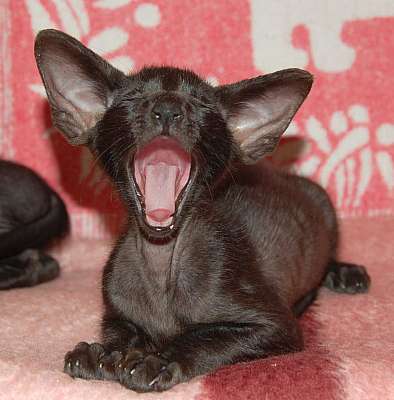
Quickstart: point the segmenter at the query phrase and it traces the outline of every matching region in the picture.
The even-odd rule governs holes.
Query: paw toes
[[[101,356],[105,354],[105,350],[103,346],[99,343],[93,343],[89,345],[89,347],[90,351],[98,356]]]
[[[86,342],[79,342],[75,347],[73,351],[72,351],[68,353],[72,353],[76,351],[87,351],[89,349],[90,345]]]
[[[163,381],[163,379],[166,375],[170,375],[168,371],[166,366],[162,366],[158,374],[149,384],[150,387],[157,386],[158,383]]]
[[[166,366],[167,367],[162,368],[160,372],[152,386],[155,391],[159,392],[164,391],[169,389],[178,383],[182,382],[181,375],[180,365],[176,362],[172,362]]]
[[[105,354],[103,346],[97,343],[89,344],[85,342],[80,342],[74,349],[74,350],[67,353],[65,357],[64,372],[74,378],[95,379],[104,379],[102,371],[98,366],[102,362],[101,359]]]
[[[65,363],[64,368],[64,372],[71,376],[71,377],[76,378],[74,377],[79,377],[78,370],[80,365],[78,360],[78,364],[72,360],[66,360]]]
[[[69,375],[74,378],[83,377],[83,372],[86,367],[87,362],[86,357],[82,354],[78,352],[76,353],[72,352],[68,352],[65,358],[64,372],[65,372]]]
[[[367,292],[370,285],[370,278],[366,270],[363,266],[353,264],[341,263],[337,263],[330,267],[331,269],[326,276],[323,284],[332,290],[343,293],[354,294]]]
[[[142,360],[134,360],[132,365],[126,363],[126,365],[120,377],[120,383],[124,386],[137,392],[146,392],[155,391],[160,392],[168,389],[181,381],[180,365],[175,362],[168,363],[168,360],[165,359],[156,354],[150,354],[145,356]]]
[[[163,360],[153,355],[148,355],[144,358],[142,353],[138,351],[133,351],[128,353],[122,363],[123,367],[119,378],[121,384],[127,388],[131,389],[138,392],[143,392],[154,391],[153,387],[157,381],[160,372],[164,366]]]
[[[346,281],[346,286],[349,290],[349,292],[354,293],[364,292],[368,290],[369,285],[370,281],[369,277],[364,268],[357,267],[349,270],[347,276],[345,277]]]
[[[98,370],[101,375],[103,379],[112,380],[119,380],[120,369],[122,368],[122,354],[118,351],[114,351],[108,354],[101,355],[98,361]]]

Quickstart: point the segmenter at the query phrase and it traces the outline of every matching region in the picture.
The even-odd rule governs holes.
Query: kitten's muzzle
[[[184,119],[185,115],[184,105],[182,99],[175,95],[171,94],[167,94],[161,96],[157,98],[151,110],[151,118],[156,126],[159,125],[161,128],[161,134],[165,135],[169,134],[171,128],[176,126],[180,122]]]

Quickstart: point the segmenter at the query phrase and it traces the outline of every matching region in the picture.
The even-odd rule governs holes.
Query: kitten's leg
[[[293,312],[296,317],[300,317],[312,303],[316,300],[318,293],[318,288],[314,289],[313,289],[309,292],[303,297],[294,304],[292,308]]]
[[[28,249],[18,255],[0,260],[0,290],[20,287],[33,286],[56,278],[59,274],[59,265],[55,259],[37,250]]]
[[[337,292],[350,294],[363,293],[368,291],[370,284],[370,278],[364,266],[347,263],[344,263],[336,261],[331,261],[327,270],[327,274],[323,281],[323,286]]]
[[[227,323],[223,324],[205,324],[199,325],[176,337],[166,346],[162,349],[161,353],[149,354],[144,357],[133,352],[128,353],[122,363],[123,368],[120,372],[120,383],[130,389],[141,392],[166,390],[179,383],[187,381],[196,376],[207,373],[226,365],[268,356],[298,351],[302,349],[302,338],[296,320],[290,315],[285,314],[276,319],[271,313],[267,319],[258,324]]]

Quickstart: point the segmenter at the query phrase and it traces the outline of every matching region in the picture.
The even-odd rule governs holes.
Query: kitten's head
[[[38,67],[47,92],[54,124],[71,144],[88,146],[101,163],[120,191],[143,232],[151,238],[171,237],[182,222],[186,210],[199,196],[203,196],[230,167],[232,163],[252,163],[274,150],[280,138],[311,88],[312,76],[305,71],[294,69],[285,70],[225,86],[213,87],[191,71],[168,67],[150,67],[126,76],[72,37],[55,30],[43,30],[36,37],[35,54]]]

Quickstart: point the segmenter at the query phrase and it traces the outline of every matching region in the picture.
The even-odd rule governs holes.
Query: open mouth
[[[138,199],[147,225],[158,230],[164,227],[172,228],[180,203],[189,181],[191,173],[191,155],[183,149],[177,140],[167,137],[160,136],[154,139],[142,148],[136,152],[133,162],[133,169]]]

